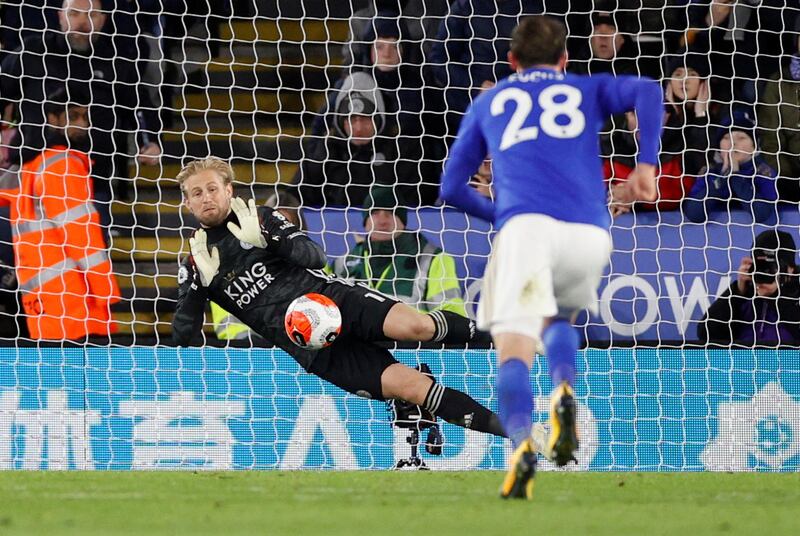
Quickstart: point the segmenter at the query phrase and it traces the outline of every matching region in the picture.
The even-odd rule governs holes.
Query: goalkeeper
[[[181,265],[178,276],[179,292],[173,326],[175,341],[186,346],[202,329],[206,301],[213,300],[267,340],[286,351],[307,371],[351,393],[376,400],[401,399],[418,405],[449,422],[479,431],[505,436],[497,416],[464,393],[437,384],[420,372],[397,362],[389,351],[373,343],[382,340],[466,343],[474,335],[474,323],[463,317],[445,310],[425,314],[369,288],[353,285],[324,273],[326,253],[281,214],[267,207],[256,208],[253,199],[248,204],[232,195],[233,170],[228,163],[214,157],[188,163],[177,176],[186,207],[202,225],[190,239],[191,255]],[[295,298],[308,293],[319,293],[333,299],[342,313],[342,333],[332,345],[317,352],[296,347],[285,332],[284,319],[286,308]]]

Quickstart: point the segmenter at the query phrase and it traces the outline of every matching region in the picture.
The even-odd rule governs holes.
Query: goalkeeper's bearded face
[[[207,168],[187,178],[183,183],[184,199],[184,204],[191,213],[205,227],[211,227],[221,224],[231,211],[232,187],[230,183],[226,184],[217,172]]]

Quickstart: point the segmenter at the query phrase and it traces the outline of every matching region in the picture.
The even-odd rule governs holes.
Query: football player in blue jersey
[[[497,382],[499,412],[502,423],[515,448],[501,491],[501,497],[531,498],[537,455],[531,437],[533,402],[529,373],[537,345],[541,342],[548,358],[551,381],[550,433],[545,454],[561,467],[574,459],[578,444],[574,383],[579,336],[572,324],[576,313],[585,308],[596,311],[597,289],[611,252],[610,219],[600,160],[599,133],[609,115],[635,110],[640,129],[638,165],[631,174],[620,202],[654,201],[657,194],[655,177],[663,112],[662,92],[658,84],[649,79],[605,74],[591,77],[566,74],[566,29],[560,21],[543,15],[524,18],[513,32],[509,60],[516,72],[479,96],[467,111],[442,174],[441,198],[468,213],[494,223],[498,231],[486,270],[478,313],[479,328],[490,331],[498,351],[499,367]],[[467,182],[488,153],[492,159],[494,202],[474,190]]]

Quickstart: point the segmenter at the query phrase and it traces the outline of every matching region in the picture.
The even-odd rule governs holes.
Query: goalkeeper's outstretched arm
[[[201,332],[205,313],[205,308],[208,297],[207,287],[202,284],[200,274],[195,264],[194,258],[190,256],[184,260],[179,270],[178,279],[179,286],[176,310],[172,321],[173,335],[175,343],[181,346],[188,346],[194,337]]]
[[[267,243],[266,249],[272,253],[282,257],[298,267],[313,269],[323,269],[327,264],[327,258],[323,249],[295,226],[279,212],[267,207],[263,207],[258,210],[261,227]]]

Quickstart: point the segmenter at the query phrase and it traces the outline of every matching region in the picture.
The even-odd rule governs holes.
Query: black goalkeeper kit
[[[179,291],[173,326],[174,338],[179,345],[188,345],[201,331],[208,299],[215,302],[269,342],[286,351],[307,371],[351,393],[382,401],[381,377],[386,368],[398,362],[388,350],[373,342],[386,341],[382,325],[390,309],[399,301],[367,287],[353,284],[322,272],[327,260],[324,251],[278,212],[262,206],[258,211],[262,233],[267,242],[266,248],[259,248],[239,240],[227,228],[227,222],[238,223],[233,211],[221,225],[206,229],[208,249],[218,248],[220,263],[219,269],[207,288],[201,284],[200,275],[191,256],[183,261],[178,275]],[[284,329],[284,313],[294,299],[308,293],[319,293],[331,298],[339,307],[342,317],[342,333],[331,346],[317,351],[300,348],[291,341]],[[430,412],[456,424],[497,435],[504,435],[497,416],[465,394],[433,383],[424,405]],[[472,322],[453,313],[437,311],[431,314],[436,326],[435,341],[466,343],[473,335]]]
[[[327,260],[324,251],[278,212],[263,206],[257,211],[268,247],[262,249],[238,240],[227,228],[227,222],[239,223],[233,211],[222,224],[206,229],[209,250],[215,247],[219,250],[220,264],[218,272],[207,288],[202,285],[191,255],[182,262],[178,275],[179,293],[173,325],[175,341],[186,346],[201,331],[207,299],[215,302],[269,342],[286,351],[307,371],[312,371],[313,365],[344,344],[336,344],[318,351],[303,349],[294,344],[285,332],[284,319],[287,308],[294,299],[308,293],[319,293],[330,297],[341,310],[343,321],[341,340],[345,343],[354,336],[369,341],[383,339],[383,319],[396,301],[386,296],[330,276],[323,271]],[[364,299],[367,292],[374,297]]]

